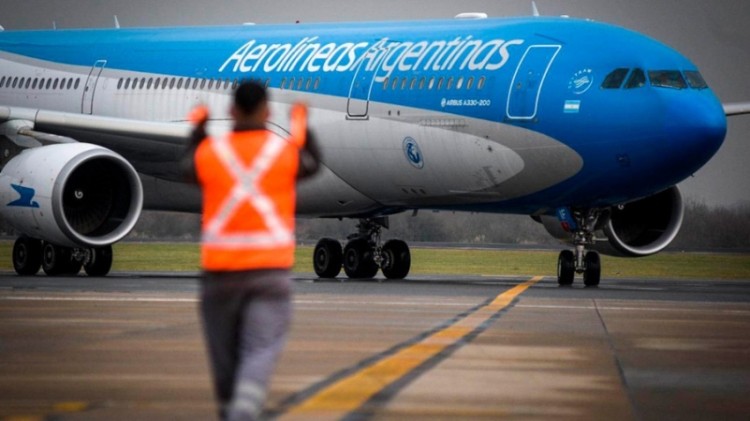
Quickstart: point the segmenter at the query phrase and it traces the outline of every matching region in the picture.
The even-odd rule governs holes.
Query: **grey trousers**
[[[257,270],[238,272],[206,272],[202,282],[201,309],[204,331],[211,363],[216,396],[219,403],[220,418],[230,420],[256,420],[262,411],[269,379],[285,342],[291,316],[291,283],[288,270]]]

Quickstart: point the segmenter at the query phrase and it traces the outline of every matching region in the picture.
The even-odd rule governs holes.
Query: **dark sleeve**
[[[318,147],[316,138],[312,132],[308,129],[306,133],[306,141],[304,146],[299,153],[299,166],[297,178],[302,179],[307,178],[315,174],[319,170],[321,157]]]
[[[180,159],[179,165],[183,180],[188,183],[194,184],[198,184],[197,173],[195,167],[195,153],[200,142],[207,137],[204,123],[196,126],[190,136],[187,144],[183,150]]]

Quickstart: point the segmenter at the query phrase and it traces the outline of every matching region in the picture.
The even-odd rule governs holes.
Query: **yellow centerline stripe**
[[[279,419],[309,419],[309,417],[340,418],[360,407],[375,395],[419,366],[454,344],[475,330],[509,304],[522,293],[544,277],[537,276],[498,295],[493,301],[454,323],[399,351],[394,354],[341,379],[301,402],[282,415]]]

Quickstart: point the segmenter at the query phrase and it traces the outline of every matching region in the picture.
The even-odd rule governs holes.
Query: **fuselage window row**
[[[235,89],[240,84],[242,80],[237,78],[232,79],[230,78],[176,78],[172,77],[158,78],[137,78],[119,78],[117,85],[117,90],[133,90],[144,89],[148,90],[155,89],[168,90],[191,89],[224,90]],[[308,89],[312,86],[316,91],[321,83],[318,77],[314,82],[309,78],[305,84],[305,88]],[[267,88],[270,83],[269,79],[262,79],[258,78],[256,81],[263,84],[263,82]],[[298,88],[301,89],[304,81],[300,78]],[[293,89],[293,79],[289,87]]]
[[[80,78],[41,78],[23,77],[3,76],[0,80],[0,88],[5,88],[31,90],[56,90],[58,89],[63,90],[78,89],[80,85]]]
[[[400,78],[396,76],[391,78],[386,77],[382,84],[382,90],[397,90],[399,89],[404,90],[408,89],[413,90],[417,89],[422,90],[426,89],[430,90],[437,89],[439,90],[444,88],[448,90],[453,89],[463,89],[470,90],[474,85],[474,77],[470,77],[465,80],[463,76],[457,79],[450,77],[446,79],[442,77],[437,78],[433,76],[428,79],[423,76],[419,78],[415,77],[404,77]],[[483,89],[486,78],[481,76],[476,86],[476,89]]]

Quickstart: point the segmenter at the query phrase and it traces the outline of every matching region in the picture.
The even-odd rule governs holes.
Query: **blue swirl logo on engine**
[[[416,141],[411,137],[406,137],[403,142],[403,149],[406,157],[410,164],[416,168],[420,169],[424,167],[424,162],[422,154],[420,149]]]
[[[39,208],[40,206],[38,202],[34,201],[35,190],[32,188],[21,186],[22,185],[11,184],[11,187],[19,194],[19,198],[7,204],[6,206],[13,207]]]

